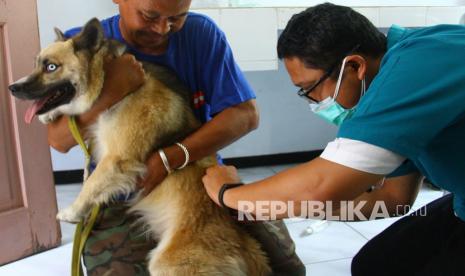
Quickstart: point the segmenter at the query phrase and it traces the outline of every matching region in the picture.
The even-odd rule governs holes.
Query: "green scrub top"
[[[411,30],[405,29],[395,25],[390,28],[388,35],[388,50],[381,61],[380,70],[370,85],[365,96],[361,99],[353,116],[342,124],[337,136],[362,141],[387,149],[403,156],[415,164],[420,172],[437,185],[453,193],[455,214],[465,221],[465,26],[457,25],[441,25]]]

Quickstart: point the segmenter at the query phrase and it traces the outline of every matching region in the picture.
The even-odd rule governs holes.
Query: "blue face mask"
[[[329,97],[318,103],[310,103],[310,107],[314,113],[321,117],[329,122],[339,126],[346,120],[350,118],[356,110],[356,106],[350,109],[347,109],[341,106],[336,100],[338,94],[346,61],[346,57],[343,61],[333,97]],[[365,78],[362,81],[361,94],[361,98],[365,93],[366,89],[365,82]]]

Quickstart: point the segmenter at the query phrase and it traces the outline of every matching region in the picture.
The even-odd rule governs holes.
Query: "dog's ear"
[[[86,50],[93,52],[98,51],[102,45],[104,40],[104,34],[103,29],[98,19],[93,18],[85,25],[80,33],[76,36],[73,39],[75,51]]]
[[[55,27],[54,30],[54,31],[56,35],[56,41],[66,41],[67,39],[63,32],[59,29]]]
[[[109,39],[111,40],[108,40],[108,45],[109,51],[114,57],[118,57],[122,55],[126,52],[127,48],[125,44],[119,42],[119,41],[113,39]]]

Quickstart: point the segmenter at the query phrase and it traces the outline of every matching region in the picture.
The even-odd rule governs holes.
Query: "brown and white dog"
[[[237,226],[235,222],[209,199],[202,185],[202,178],[207,167],[216,163],[216,158],[212,156],[190,164],[185,168],[172,173],[146,197],[138,197],[130,210],[142,215],[158,245],[150,254],[148,268],[152,275],[268,275],[270,271],[266,257],[255,240]],[[98,164],[94,172],[86,178],[81,192],[73,204],[58,213],[57,219],[76,223],[88,215],[93,205],[109,203],[116,195],[133,193],[136,188],[136,179],[145,173],[144,162],[150,153],[157,149],[181,140],[200,126],[194,115],[189,103],[188,91],[168,69],[151,64],[144,64],[146,80],[142,87],[99,116],[97,123],[91,128],[93,155]],[[101,25],[97,18],[89,21],[78,35],[66,40],[61,32],[57,30],[58,40],[42,51],[37,58],[37,65],[32,74],[9,86],[12,94],[19,98],[34,101],[26,114],[26,120],[30,122],[36,114],[41,122],[49,123],[62,114],[77,115],[87,111],[99,96],[103,85],[104,75],[103,66],[104,60],[121,55],[126,49],[117,42],[105,39]]]

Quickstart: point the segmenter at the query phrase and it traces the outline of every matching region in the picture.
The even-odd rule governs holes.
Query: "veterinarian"
[[[298,93],[301,98],[308,101],[312,111],[329,122],[340,126],[336,139],[329,143],[319,158],[260,181],[236,187],[228,184],[241,182],[234,167],[211,167],[204,178],[204,184],[210,196],[216,203],[236,210],[241,202],[275,201],[293,203],[297,214],[302,211],[300,203],[304,201],[330,202],[335,203],[349,200],[357,202],[364,200],[369,205],[378,200],[382,200],[390,212],[395,214],[396,205],[411,205],[418,191],[419,173],[452,193],[425,206],[423,211],[404,217],[367,243],[352,260],[352,275],[465,275],[465,243],[465,29],[464,25],[442,25],[411,30],[394,25],[388,30],[387,38],[362,15],[349,8],[326,3],[308,9],[292,17],[279,39],[278,54],[283,60],[292,81],[299,89]],[[384,187],[372,190],[371,186],[385,178]],[[252,213],[257,215],[256,208]]]
[[[155,151],[147,161],[148,172],[145,178],[141,180],[140,186],[148,193],[167,176],[169,172],[182,166],[186,162],[192,162],[212,154],[257,128],[259,119],[254,93],[234,60],[231,50],[222,31],[208,17],[188,12],[191,0],[113,0],[119,7],[120,14],[102,21],[106,35],[126,44],[131,54],[107,63],[105,83],[101,97],[90,111],[78,117],[77,121],[81,134],[86,135],[86,128],[94,123],[99,114],[119,101],[127,94],[135,90],[143,84],[143,70],[137,60],[142,60],[164,65],[175,71],[180,79],[191,88],[195,114],[204,124],[200,129],[179,143],[183,146],[173,145],[163,148],[161,152]],[[147,252],[157,245],[144,237],[138,236],[129,231],[130,224],[134,222],[135,217],[126,215],[125,200],[121,199],[117,204],[103,207],[84,248],[83,255],[88,275],[146,275],[145,263]],[[305,268],[295,253],[295,247],[284,224],[280,221],[274,223],[243,225],[249,232],[257,238],[270,258],[270,263],[276,275],[305,275]],[[49,144],[61,152],[66,152],[77,144],[68,128],[68,117],[61,117],[48,127]],[[65,35],[69,37],[79,32],[80,28],[68,30]]]

